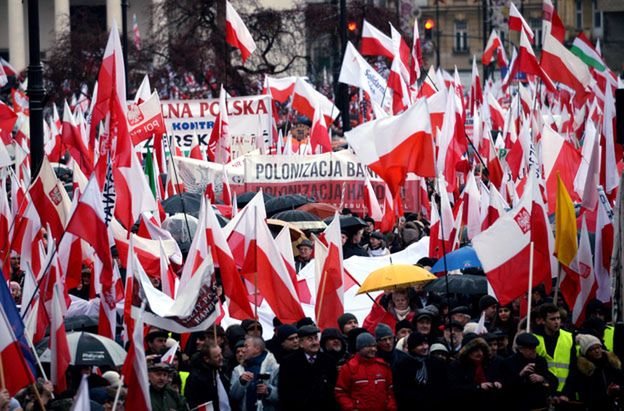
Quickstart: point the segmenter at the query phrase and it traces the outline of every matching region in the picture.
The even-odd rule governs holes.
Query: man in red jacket
[[[335,389],[336,398],[341,410],[358,411],[393,411],[397,409],[393,391],[392,374],[389,366],[381,359],[375,357],[377,349],[375,337],[368,333],[363,333],[358,336],[356,340],[357,353],[354,357],[341,367]]]

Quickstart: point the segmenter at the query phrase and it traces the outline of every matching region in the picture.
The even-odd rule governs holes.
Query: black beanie
[[[357,319],[353,314],[349,313],[344,313],[344,314],[339,317],[338,316],[337,322],[339,326],[340,331],[342,332],[344,327],[348,322],[352,320],[356,320],[357,322]]]
[[[427,336],[419,332],[413,332],[408,336],[407,341],[407,345],[408,351],[411,351],[418,346],[428,341]]]
[[[496,298],[490,295],[485,295],[479,299],[479,310],[482,311],[489,307],[493,305],[498,305],[498,302]]]
[[[297,328],[291,325],[282,325],[278,327],[277,334],[277,342],[281,344],[283,342],[290,336],[294,334],[297,334]]]

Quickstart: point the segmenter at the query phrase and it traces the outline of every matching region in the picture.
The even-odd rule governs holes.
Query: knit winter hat
[[[339,317],[338,316],[337,322],[342,333],[344,327],[348,322],[352,320],[356,320],[357,322],[357,318],[353,314],[349,313],[344,313],[344,314]]]
[[[356,350],[359,351],[363,348],[376,345],[376,340],[370,333],[366,332],[359,335],[358,336],[356,340]]]
[[[586,355],[587,351],[592,347],[596,345],[602,345],[601,341],[596,337],[590,334],[580,334],[576,336],[576,342],[579,344],[581,353],[582,355]]]
[[[426,342],[427,342],[427,336],[421,333],[417,332],[413,332],[408,336],[407,343],[408,350],[410,351],[412,350],[418,346]]]
[[[490,295],[485,295],[479,299],[479,310],[482,311],[489,307],[493,305],[498,305],[498,302],[496,298]]]
[[[391,328],[387,325],[383,323],[379,323],[375,329],[375,336],[378,341],[386,337],[393,336],[395,336],[394,335]]]
[[[277,339],[278,343],[280,343],[284,342],[287,338],[294,334],[297,334],[297,328],[291,325],[280,325],[277,331]]]

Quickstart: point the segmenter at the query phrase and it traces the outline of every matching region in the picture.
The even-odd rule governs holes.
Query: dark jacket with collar
[[[418,410],[424,411],[438,409],[445,409],[445,393],[448,389],[446,364],[440,360],[432,357],[428,357],[422,362],[410,355],[406,354],[397,363],[393,375],[394,389],[398,410],[413,410],[415,405],[418,404]],[[427,370],[427,381],[420,384],[416,378],[416,373],[423,365]]]
[[[189,404],[190,408],[194,408],[209,401],[213,402],[214,411],[220,411],[216,376],[218,375],[224,387],[226,395],[229,391],[230,385],[230,380],[223,372],[219,372],[215,369],[206,364],[201,353],[196,353],[191,360],[191,366],[190,373],[186,381],[185,390],[185,397]]]
[[[538,356],[534,359],[528,360],[521,353],[516,353],[503,361],[502,366],[503,384],[506,395],[509,395],[506,407],[509,411],[514,410],[523,410],[544,408],[548,408],[548,397],[556,393],[558,382],[557,377],[548,370],[548,365],[546,361],[543,357]],[[534,363],[534,374],[540,375],[544,378],[544,382],[540,383],[535,383],[531,382],[528,375],[520,376],[520,372],[530,363]]]
[[[278,386],[280,395],[279,402],[282,411],[297,410],[325,410],[330,411],[339,409],[335,400],[334,392],[337,376],[337,370],[335,360],[323,352],[318,353],[313,364],[310,364],[303,350],[299,350],[283,358],[280,365]]]

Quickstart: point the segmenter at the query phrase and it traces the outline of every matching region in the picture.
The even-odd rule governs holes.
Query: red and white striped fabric
[[[43,224],[49,225],[52,237],[57,241],[59,241],[63,233],[70,214],[70,207],[71,203],[67,193],[63,186],[58,180],[47,157],[48,156],[44,156],[39,173],[29,189],[29,193],[40,217]]]
[[[410,70],[410,54],[411,52],[409,47],[402,37],[399,31],[397,30],[390,23],[391,33],[391,37],[393,44],[393,60],[398,57],[400,63],[399,67],[401,75],[406,84],[410,84],[411,75]]]
[[[160,360],[162,363],[173,364],[176,354],[179,348],[179,343],[176,341],[173,346],[170,347],[165,354],[163,354]]]
[[[394,46],[392,38],[382,32],[364,19],[363,21],[362,36],[360,47],[360,52],[362,55],[373,56],[383,56],[393,60],[394,56]]]
[[[16,395],[18,391],[27,386],[34,383],[35,379],[23,355],[19,341],[16,339],[12,324],[8,320],[5,308],[0,305],[0,358],[4,375],[5,387],[11,396]]]
[[[71,359],[64,322],[64,317],[66,309],[65,303],[59,287],[56,284],[54,287],[50,319],[50,333],[49,346],[51,354],[50,366],[51,380],[56,392],[60,393],[65,391],[68,387],[66,377],[66,372],[69,366]]]
[[[410,79],[410,86],[415,84],[421,74],[421,67],[423,66],[422,55],[422,50],[417,18],[414,20],[413,39],[413,43],[411,51]]]
[[[470,90],[469,111],[474,115],[475,111],[483,104],[483,95],[479,73],[476,62],[476,56],[473,56],[471,82]]]
[[[613,210],[604,190],[598,185],[598,203],[595,234],[594,270],[598,286],[596,294],[596,298],[603,302],[608,302],[611,298],[611,288],[610,265],[614,241]]]
[[[563,43],[565,40],[566,29],[557,12],[551,0],[543,0],[543,17],[542,24],[544,36],[549,33],[560,42]]]
[[[7,76],[15,76],[18,74],[16,69],[6,60],[4,58],[0,57],[0,68],[1,66]]]
[[[246,60],[256,49],[256,45],[250,33],[240,16],[232,6],[230,2],[226,0],[226,39],[227,43],[241,51],[242,60],[244,64]]]
[[[474,172],[469,172],[466,184],[460,197],[463,207],[462,222],[467,228],[467,235],[468,239],[474,238],[477,234],[481,232],[481,215],[480,211],[481,197],[481,193],[478,188],[474,174]]]
[[[484,51],[482,57],[482,65],[490,65],[495,57],[499,67],[508,67],[508,62],[502,42],[496,31],[497,30],[492,30]]]
[[[542,196],[533,170],[531,170],[520,202],[510,211],[497,220],[492,226],[475,237],[472,241],[473,247],[481,262],[489,282],[492,286],[500,304],[505,305],[527,292],[529,271],[530,243],[534,244],[533,275],[533,286],[543,283],[549,293],[552,282],[552,276],[556,271],[557,263],[553,256],[554,238],[549,226],[545,207],[542,201]]]
[[[399,211],[400,213],[399,207],[395,207],[395,202],[389,189],[387,185],[385,185],[384,190],[384,199],[383,216],[380,223],[379,228],[382,233],[387,233],[393,230]]]
[[[541,78],[548,91],[555,92],[556,88],[552,80],[539,63],[536,57],[527,35],[524,31],[521,31],[520,38],[521,36],[519,54],[517,60],[516,58],[510,69],[510,73],[506,78],[506,82],[513,80],[518,72],[522,72],[538,76]]]
[[[229,125],[229,119],[227,109],[226,90],[222,85],[219,100],[219,111],[215,120],[210,136],[208,144],[208,160],[222,164],[226,164],[231,160],[231,155]]]
[[[376,223],[381,222],[383,215],[380,205],[369,178],[366,176],[364,184],[364,198],[363,198],[365,206],[366,207],[368,216],[372,218]]]
[[[374,120],[363,124],[345,134],[348,142],[361,160],[386,181],[394,197],[398,194],[399,187],[404,183],[407,173],[411,172],[424,177],[435,177],[433,139],[432,141],[430,118],[425,100],[421,99],[401,114],[393,117]]]
[[[481,209],[481,230],[483,231],[488,228],[505,213],[508,206],[500,193],[494,185],[490,183],[487,205]]]
[[[448,193],[444,186],[445,182],[440,180],[439,185],[439,190],[441,210],[441,216],[435,201],[431,204],[431,218],[430,233],[429,256],[433,258],[440,258],[447,253],[452,251],[455,235],[454,230],[455,226],[454,223],[455,219],[453,213],[449,200]]]
[[[305,279],[298,280],[295,265],[294,256],[289,227],[284,226],[275,238],[276,243],[291,278],[296,287],[299,300],[301,303],[312,304],[312,300],[309,288]]]
[[[534,41],[534,34],[528,23],[525,20],[513,2],[510,2],[509,8],[509,30],[513,31],[524,32],[527,36],[531,43],[535,42]]]
[[[80,167],[84,174],[90,175],[93,168],[93,158],[90,153],[87,146],[84,141],[80,128],[75,119],[66,101],[65,100],[62,127],[62,142],[69,150],[71,155]]]
[[[399,57],[393,59],[387,82],[387,87],[392,90],[392,108],[393,114],[397,114],[406,109],[410,103],[410,99],[409,90],[400,69],[403,65]]]
[[[315,303],[315,314],[316,322],[320,329],[333,328],[337,327],[337,318],[344,313],[344,276],[342,246],[339,215],[336,211],[334,218],[324,231],[324,237],[327,243],[327,252],[324,259],[317,257],[315,263],[317,268],[316,273],[316,287],[317,291]]]

